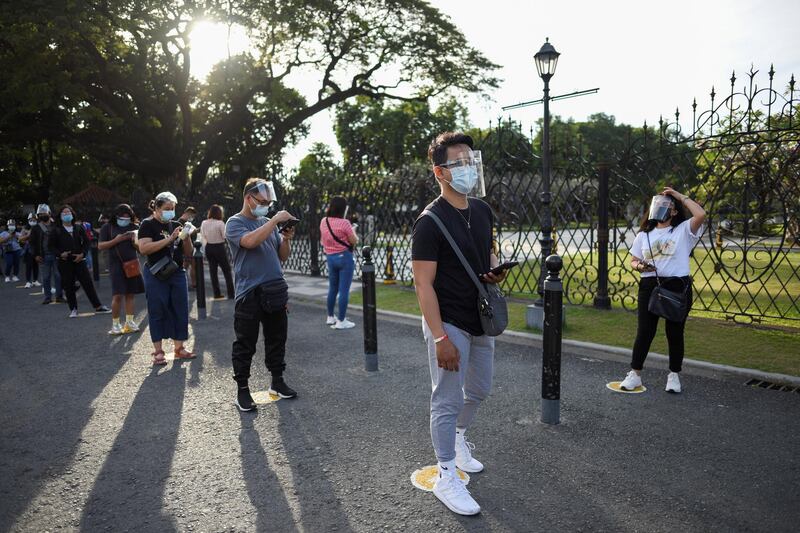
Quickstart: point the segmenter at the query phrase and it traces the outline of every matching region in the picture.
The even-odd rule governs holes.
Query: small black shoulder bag
[[[688,313],[687,305],[689,284],[683,279],[684,287],[682,291],[678,292],[666,289],[661,284],[661,280],[658,273],[650,242],[649,231],[647,233],[648,246],[656,275],[657,285],[651,294],[648,304],[648,310],[652,313],[673,322],[682,322],[686,317]]]

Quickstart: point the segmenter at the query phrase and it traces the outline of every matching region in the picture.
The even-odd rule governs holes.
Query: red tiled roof
[[[81,191],[64,199],[62,203],[73,205],[109,205],[122,203],[123,199],[114,192],[94,184],[90,184],[88,187]]]

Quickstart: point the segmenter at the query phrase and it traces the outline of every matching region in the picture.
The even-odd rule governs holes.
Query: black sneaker
[[[245,412],[255,410],[256,406],[251,395],[248,387],[238,389],[237,398],[235,404],[240,411]]]
[[[112,312],[109,308],[104,305],[101,305],[95,309],[95,313],[98,314],[107,314]]]
[[[273,380],[272,384],[268,391],[268,393],[273,395],[277,395],[281,398],[286,399],[295,398],[297,395],[296,391],[295,391],[288,386],[282,378],[277,380]]]
[[[47,305],[52,303],[52,300],[50,298],[46,298],[48,299],[44,299],[41,303],[44,305]]]

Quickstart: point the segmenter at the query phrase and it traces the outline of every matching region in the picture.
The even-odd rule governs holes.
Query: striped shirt
[[[320,224],[320,229],[321,241],[326,255],[330,255],[340,253],[346,251],[346,247],[336,241],[331,234],[326,221],[330,221],[330,226],[336,236],[342,241],[349,244],[350,243],[349,236],[354,234],[353,228],[349,220],[343,218],[325,217]]]

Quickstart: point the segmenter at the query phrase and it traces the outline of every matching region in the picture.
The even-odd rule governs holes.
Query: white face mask
[[[9,225],[8,228],[9,231],[12,232],[16,230],[16,226],[14,225]]]

